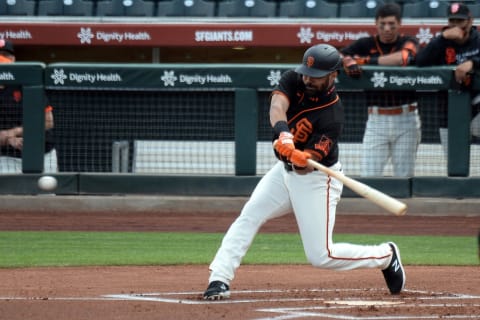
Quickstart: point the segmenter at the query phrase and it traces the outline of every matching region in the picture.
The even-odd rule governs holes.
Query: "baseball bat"
[[[390,212],[398,216],[401,216],[405,214],[407,209],[407,205],[406,204],[383,193],[363,183],[349,177],[340,172],[332,170],[325,166],[313,160],[308,159],[308,163],[313,167],[339,180],[346,186],[353,191],[363,197],[369,200]]]

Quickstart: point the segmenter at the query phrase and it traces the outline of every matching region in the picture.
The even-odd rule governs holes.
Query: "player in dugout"
[[[472,88],[473,84],[473,74],[480,69],[480,35],[476,26],[473,25],[473,17],[468,6],[462,3],[451,3],[447,8],[448,25],[444,27],[439,35],[433,39],[418,53],[416,63],[418,67],[441,65],[448,65],[455,66],[454,75],[456,81],[459,89],[473,92]],[[471,100],[472,108],[471,134],[480,138],[480,96],[477,91],[477,95]],[[445,153],[448,157],[448,139],[447,108],[445,107],[440,111],[444,114],[443,121],[439,129],[440,140]]]
[[[227,232],[210,266],[209,284],[203,296],[207,300],[218,300],[230,297],[230,285],[235,273],[260,227],[267,221],[294,212],[307,258],[312,265],[319,268],[338,270],[348,270],[362,268],[375,268],[381,270],[391,294],[399,294],[405,285],[405,273],[400,258],[398,247],[392,241],[376,245],[358,245],[346,243],[334,243],[332,239],[337,205],[341,196],[343,185],[339,180],[315,169],[308,163],[308,158],[317,161],[333,170],[341,172],[343,168],[338,160],[339,152],[338,143],[344,124],[344,109],[335,88],[335,80],[342,65],[342,59],[337,49],[327,44],[319,44],[307,49],[304,54],[302,64],[295,69],[285,72],[271,94],[269,115],[273,131],[273,146],[278,162],[263,176],[237,218]]]
[[[399,177],[410,177],[414,175],[414,169],[418,146],[421,140],[421,122],[418,110],[417,98],[414,91],[366,90],[365,95],[368,108],[368,117],[363,138],[361,170],[361,176],[382,176],[387,162],[391,161],[393,169],[393,175]],[[363,65],[400,66],[406,66],[414,64],[418,46],[417,40],[413,37],[401,34],[401,7],[395,3],[385,3],[377,9],[375,19],[377,34],[371,36],[360,38],[341,50],[344,57],[343,61],[346,74],[353,78],[360,78]]]
[[[22,168],[23,130],[23,103],[21,87],[0,85],[0,173],[22,173]],[[54,173],[58,171],[57,158],[56,152],[53,141],[53,131],[54,123],[52,109],[48,104],[45,108],[45,131],[46,129],[45,144],[44,172]],[[13,43],[7,40],[0,39],[0,63],[14,63],[16,59]]]

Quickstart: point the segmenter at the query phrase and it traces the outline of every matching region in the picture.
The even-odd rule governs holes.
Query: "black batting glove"
[[[355,78],[357,79],[361,77],[362,71],[358,64],[353,58],[349,57],[344,57],[343,60],[343,66],[346,74],[350,77]]]

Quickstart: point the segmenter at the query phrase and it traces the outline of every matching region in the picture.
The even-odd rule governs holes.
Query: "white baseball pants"
[[[341,182],[318,171],[304,175],[300,175],[292,171],[286,171],[282,162],[278,162],[260,181],[242,210],[239,216],[230,227],[223,239],[221,246],[210,266],[211,271],[209,281],[222,281],[229,284],[260,227],[268,220],[282,216],[293,211],[295,215],[307,259],[315,267],[339,270],[344,270],[360,268],[386,268],[390,262],[392,253],[390,247],[387,243],[372,246],[343,243],[333,243],[332,237],[335,221],[336,206],[340,198],[343,186]],[[341,165],[338,163],[330,168],[341,171]]]

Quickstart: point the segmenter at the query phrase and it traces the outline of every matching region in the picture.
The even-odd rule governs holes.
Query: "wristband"
[[[370,57],[368,63],[368,64],[373,65],[378,65],[378,57]]]
[[[274,132],[276,135],[280,135],[281,132],[290,132],[288,125],[286,121],[281,120],[281,121],[276,122],[273,128]]]

